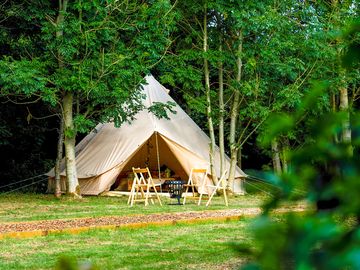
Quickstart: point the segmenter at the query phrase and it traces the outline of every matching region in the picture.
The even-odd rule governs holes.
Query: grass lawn
[[[200,207],[190,201],[185,205],[167,205],[176,202],[176,200],[162,197],[163,206],[161,208],[158,203],[146,207],[142,204],[138,203],[132,207],[127,206],[127,196],[119,197],[86,196],[81,199],[74,199],[64,196],[57,200],[53,195],[16,193],[4,195],[0,194],[0,222],[12,222],[71,218],[88,217],[111,216],[119,216],[139,214],[145,214],[167,212],[173,212],[196,211],[211,210],[259,207],[269,195],[261,193],[244,195],[230,198],[229,207],[224,206],[223,197],[214,197],[209,207],[205,207],[205,200]]]
[[[7,238],[0,241],[0,269],[54,269],[60,257],[68,256],[75,259],[82,263],[91,263],[101,269],[236,269],[249,258],[245,255],[239,255],[233,244],[253,245],[249,230],[252,218],[244,218],[240,221],[222,222],[209,221],[195,224],[179,224],[171,226],[152,226],[143,228],[110,230],[96,229],[74,235],[65,233],[32,238],[18,239]],[[0,194],[0,223],[7,222],[12,222],[86,217],[119,216],[168,212],[178,212],[212,210],[248,208],[259,207],[270,196],[263,193],[254,193],[230,198],[229,207],[225,206],[221,197],[214,198],[210,206],[205,208],[205,202],[199,207],[193,201],[186,205],[168,205],[177,201],[168,198],[162,197],[163,207],[157,204],[146,207],[142,204],[136,204],[133,208],[127,205],[127,197],[109,197],[87,196],[80,200],[64,196],[58,199],[51,195],[17,193],[19,194]]]
[[[75,258],[81,263],[91,263],[101,269],[238,269],[238,267],[248,259],[245,255],[240,256],[233,247],[233,243],[242,244],[251,244],[251,238],[249,234],[249,226],[251,219],[245,218],[241,220],[222,223],[211,222],[189,225],[180,225],[159,227],[155,226],[138,229],[94,230],[75,235],[63,234],[23,239],[5,239],[0,242],[0,269],[54,269],[59,257],[68,256]]]

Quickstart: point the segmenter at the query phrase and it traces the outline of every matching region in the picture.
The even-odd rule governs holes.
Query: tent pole
[[[158,141],[158,133],[156,130],[155,134],[156,144],[157,157],[158,169],[158,176],[160,183],[161,184],[161,175],[160,162],[159,152]],[[161,185],[160,186],[160,191],[162,194],[162,185]]]

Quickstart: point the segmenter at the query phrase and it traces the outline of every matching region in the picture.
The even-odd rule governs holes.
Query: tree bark
[[[337,110],[336,111],[337,105],[336,99],[337,99],[335,94],[332,94],[331,99],[331,108],[333,113],[335,113]],[[339,140],[338,135],[336,132],[333,136],[334,140],[335,143],[339,143]]]
[[[210,74],[208,62],[206,54],[208,50],[208,46],[207,42],[208,38],[207,27],[207,3],[205,3],[204,14],[203,26],[204,30],[203,45],[203,50],[205,54],[204,57],[204,68],[205,86],[207,106],[207,112],[208,124],[210,139],[209,151],[210,167],[210,171],[212,176],[212,180],[215,185],[216,185],[218,181],[216,172],[214,166],[215,141],[215,136],[212,117],[211,99],[210,92]]]
[[[60,122],[58,142],[57,149],[57,155],[55,167],[55,191],[54,193],[55,197],[60,197],[61,195],[61,174],[60,176],[61,170],[61,162],[63,154],[64,131],[64,124],[63,119],[61,116]]]
[[[64,95],[63,101],[64,129],[65,137],[64,135],[65,155],[66,166],[67,188],[67,193],[74,196],[80,196],[80,190],[78,181],[77,176],[76,166],[75,151],[75,141],[76,133],[74,128],[73,117],[73,94],[69,92]]]
[[[237,162],[237,166],[240,168],[242,168],[242,147],[238,147]]]
[[[353,155],[352,139],[351,136],[350,118],[349,101],[348,94],[346,73],[344,69],[340,63],[339,68],[339,73],[341,77],[341,85],[339,89],[339,107],[340,111],[344,112],[345,116],[342,123],[341,142],[342,142],[348,145],[348,151],[350,155]],[[332,3],[333,14],[332,18],[333,22],[331,22],[337,26],[342,25],[341,14],[341,3],[337,0],[332,0],[331,5]],[[337,54],[339,58],[342,53],[342,42],[339,38],[337,41]]]
[[[220,161],[220,175],[222,175],[225,169],[225,154],[224,123],[224,114],[225,110],[224,103],[224,92],[223,71],[223,65],[222,61],[219,61],[219,65],[218,69],[219,75],[219,95],[218,93],[219,99],[219,141]],[[220,43],[219,51],[222,52],[222,46]]]
[[[281,174],[282,170],[281,165],[280,156],[278,143],[276,139],[273,139],[271,143],[272,153],[273,166],[275,173],[280,174]]]
[[[77,176],[76,168],[75,151],[75,141],[76,133],[74,128],[73,117],[73,93],[67,92],[63,90],[64,94],[63,96],[62,103],[64,127],[64,141],[65,151],[66,173],[66,179],[67,193],[73,196],[80,196],[80,190],[78,181]],[[58,14],[56,20],[56,39],[63,39],[63,25],[65,18],[65,14],[67,10],[68,0],[59,0],[59,9]],[[59,49],[57,53],[58,65],[58,69],[63,69],[64,65],[63,58],[61,53]]]
[[[240,102],[240,90],[236,87],[234,94],[233,101],[230,114],[230,132],[229,136],[230,152],[230,164],[228,182],[228,189],[231,190],[234,185],[235,174],[236,170],[236,166],[238,159],[237,157],[238,153],[238,147],[236,141],[236,127],[239,108]],[[239,37],[238,54],[236,62],[237,70],[236,80],[238,83],[238,87],[239,87],[241,81],[242,69],[242,31],[239,32]]]
[[[281,156],[282,172],[284,172],[284,173],[288,172],[288,155],[287,157],[289,146],[289,142],[287,138],[286,138],[282,146],[281,152]]]
[[[339,109],[345,113],[345,117],[342,123],[342,142],[348,144],[348,150],[350,155],[354,154],[353,153],[353,149],[351,144],[352,142],[351,130],[350,123],[350,115],[349,106],[348,93],[348,89],[345,87],[341,87],[340,90],[340,102]]]

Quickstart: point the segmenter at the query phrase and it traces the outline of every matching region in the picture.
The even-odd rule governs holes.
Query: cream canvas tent
[[[126,178],[126,174],[131,171],[132,167],[149,167],[151,171],[156,171],[161,167],[167,167],[175,174],[186,181],[192,167],[209,167],[209,138],[169,95],[167,89],[163,86],[152,76],[146,76],[146,84],[142,86],[145,96],[144,105],[149,108],[155,101],[165,103],[171,101],[177,105],[173,108],[177,114],[169,113],[169,119],[159,119],[146,109],[138,113],[131,124],[125,123],[119,128],[115,128],[113,123],[100,124],[76,146],[76,155],[77,171],[81,193],[87,195],[96,195],[109,190],[114,184],[122,186],[126,189],[126,185],[120,180]],[[232,190],[236,193],[243,193],[242,179],[246,176],[237,166],[235,185]],[[215,167],[218,178],[220,176],[219,159],[220,155],[217,147],[215,155]],[[53,170],[50,174],[49,191],[54,189]],[[65,169],[62,174],[62,186],[65,187]],[[226,157],[226,167],[229,167],[229,159]],[[153,177],[158,178],[157,172]]]

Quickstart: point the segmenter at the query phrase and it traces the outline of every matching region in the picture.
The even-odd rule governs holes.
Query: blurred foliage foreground
[[[291,172],[279,176],[271,175],[272,182],[280,187],[280,191],[264,207],[264,214],[255,220],[253,227],[258,248],[242,246],[238,248],[241,253],[251,254],[254,261],[247,264],[243,269],[299,269],[303,270],[312,269],[360,269],[360,165],[359,158],[360,136],[360,113],[353,107],[350,112],[351,118],[352,142],[346,143],[336,143],[334,137],[342,132],[343,124],[346,115],[341,112],[331,113],[313,119],[311,127],[312,133],[312,141],[306,142],[304,147],[290,153],[291,159]],[[303,106],[291,116],[283,115],[275,115],[268,123],[268,133],[263,142],[268,143],[273,139],[294,129],[308,108],[314,105],[317,101],[328,88],[328,82],[316,82],[311,92],[303,101]],[[317,211],[304,215],[290,215],[278,217],[280,221],[268,214],[270,210],[276,208],[280,201],[298,200],[294,195],[300,188],[306,191],[307,200]],[[342,57],[344,69],[349,72],[360,67],[360,44],[359,40],[360,26],[359,22],[352,26],[342,37],[348,45]]]

